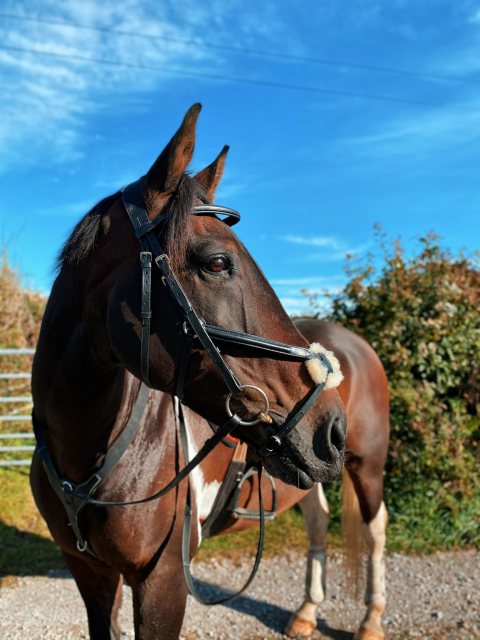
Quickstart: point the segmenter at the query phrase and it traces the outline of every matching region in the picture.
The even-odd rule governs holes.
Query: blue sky
[[[480,248],[480,2],[432,0],[305,0],[301,2],[233,0],[122,1],[58,0],[25,2],[2,0],[0,7],[0,69],[2,100],[0,115],[0,243],[8,246],[11,260],[22,271],[26,284],[47,293],[52,283],[55,255],[74,224],[96,201],[141,175],[164,147],[192,102],[202,102],[193,170],[208,164],[226,142],[231,147],[225,176],[216,200],[243,213],[237,232],[261,266],[289,311],[300,312],[307,304],[299,290],[338,290],[344,281],[343,268],[345,253],[363,254],[374,249],[373,225],[378,221],[390,237],[401,237],[408,250],[414,250],[417,237],[435,230],[453,250]],[[75,24],[71,26],[16,19],[11,15]],[[279,53],[290,58],[246,53],[246,48]],[[304,90],[277,86],[286,85],[304,86]],[[250,85],[227,77],[253,81]],[[107,65],[100,60],[124,63]]]

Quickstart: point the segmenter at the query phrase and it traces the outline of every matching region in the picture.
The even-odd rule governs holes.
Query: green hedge
[[[438,237],[432,234],[420,240],[420,247],[416,255],[408,258],[398,241],[390,246],[381,231],[377,229],[377,239],[382,251],[382,265],[379,270],[373,257],[359,264],[350,259],[347,265],[348,283],[342,292],[332,299],[331,318],[363,336],[374,348],[384,364],[390,385],[392,437],[386,472],[386,500],[390,515],[390,532],[400,547],[418,550],[480,544],[480,428],[479,405],[480,331],[480,273],[474,260],[461,255],[454,256],[440,245]]]

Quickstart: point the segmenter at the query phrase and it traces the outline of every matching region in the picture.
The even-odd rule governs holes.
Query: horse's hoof
[[[316,623],[313,622],[300,617],[294,614],[288,624],[285,630],[286,635],[292,638],[308,638],[312,637],[314,632],[316,628]]]
[[[363,627],[362,626],[354,636],[354,640],[384,640],[385,636],[381,631],[380,633],[374,632]]]

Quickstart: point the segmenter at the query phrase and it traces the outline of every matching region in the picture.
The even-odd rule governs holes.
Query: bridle
[[[168,218],[163,214],[150,221],[143,204],[141,179],[124,188],[122,199],[140,245],[140,258],[142,275],[141,296],[141,381],[140,390],[129,420],[124,430],[106,453],[102,466],[82,483],[75,483],[59,474],[42,433],[42,426],[32,411],[32,420],[39,454],[51,485],[66,510],[70,525],[77,539],[77,549],[101,560],[89,546],[81,531],[79,516],[85,506],[124,506],[147,503],[159,499],[179,485],[222,440],[240,426],[249,426],[268,421],[269,402],[265,392],[256,385],[240,383],[224,360],[217,344],[232,344],[263,356],[295,361],[319,360],[326,370],[325,380],[311,389],[289,414],[277,432],[269,437],[257,448],[258,494],[260,517],[260,535],[254,566],[246,583],[238,593],[207,602],[196,591],[191,575],[189,560],[192,511],[190,486],[188,487],[183,529],[182,552],[184,576],[190,591],[198,599],[206,604],[226,602],[243,592],[254,578],[261,559],[264,535],[264,511],[261,489],[262,458],[266,458],[281,446],[283,440],[302,419],[326,385],[333,368],[325,354],[257,336],[208,325],[197,314],[171,268],[169,259],[157,236],[156,228]],[[226,402],[227,419],[204,444],[193,458],[189,460],[187,430],[181,409],[178,430],[186,464],[173,479],[155,493],[144,498],[126,501],[101,500],[94,497],[94,493],[106,479],[127,449],[141,420],[148,399],[149,375],[149,343],[152,315],[151,300],[152,261],[159,268],[162,281],[175,301],[181,313],[184,344],[177,372],[176,395],[181,402],[192,347],[203,347],[218,369],[229,391]],[[246,389],[255,390],[263,400],[264,407],[254,420],[245,420],[230,410],[231,398]],[[234,209],[203,203],[192,208],[192,215],[225,216],[224,222],[230,226],[239,221],[240,215]]]
[[[314,352],[304,347],[300,347],[249,334],[207,325],[196,312],[173,271],[167,254],[156,233],[156,228],[167,220],[165,213],[150,220],[145,209],[141,190],[144,178],[140,178],[126,187],[122,193],[122,200],[140,245],[140,259],[142,275],[141,308],[141,380],[149,386],[149,343],[152,317],[151,300],[152,262],[159,268],[162,281],[179,308],[183,322],[184,345],[177,373],[176,394],[181,401],[191,350],[196,342],[200,344],[217,367],[229,391],[226,402],[228,421],[233,420],[240,425],[250,426],[268,420],[269,403],[265,392],[256,385],[240,383],[226,363],[216,343],[229,343],[256,352],[265,357],[280,357],[285,360],[302,361],[318,359],[327,371],[327,376],[333,372],[332,366],[325,354]],[[268,456],[281,446],[283,440],[300,421],[311,407],[326,384],[326,380],[312,389],[297,405],[295,410],[289,413],[284,423],[276,433],[267,438],[257,451],[260,457]],[[230,398],[246,389],[255,390],[263,399],[264,407],[255,420],[244,420],[230,410]],[[226,207],[204,203],[193,207],[192,215],[227,216],[222,221],[230,227],[241,219],[238,212]]]

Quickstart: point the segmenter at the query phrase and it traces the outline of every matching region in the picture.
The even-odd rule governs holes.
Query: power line
[[[480,85],[479,81],[448,75],[431,73],[391,67],[386,67],[327,58],[314,57],[260,49],[236,46],[194,39],[189,39],[172,36],[151,34],[99,26],[90,25],[74,22],[55,19],[0,12],[0,18],[3,18],[47,24],[54,26],[61,26],[104,33],[108,33],[157,41],[162,40],[168,42],[184,44],[201,48],[207,48],[245,54],[282,59],[299,62],[318,64],[340,68],[348,68],[356,70],[390,74],[431,80]]]
[[[263,80],[220,74],[214,74],[190,71],[183,69],[122,61],[56,52],[6,45],[0,45],[0,50],[9,51],[76,61],[150,71],[201,78],[218,81],[222,81],[281,89],[300,91],[354,98],[359,98],[377,101],[423,106],[435,107],[439,105],[431,102],[406,98],[401,98],[370,93],[331,89],[310,85],[295,84],[276,81]]]

